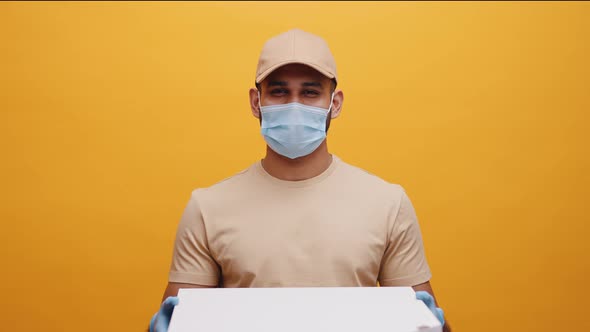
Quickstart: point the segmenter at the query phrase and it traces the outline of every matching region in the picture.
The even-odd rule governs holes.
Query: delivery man
[[[266,42],[259,57],[254,87],[249,92],[251,113],[259,120],[262,134],[267,144],[265,158],[239,173],[208,188],[201,188],[193,191],[178,226],[168,281],[160,310],[151,318],[150,331],[166,332],[174,306],[178,303],[177,292],[181,288],[216,287],[316,287],[339,286],[411,286],[443,324],[445,331],[450,331],[448,324],[444,324],[443,312],[437,306],[430,283],[431,273],[425,256],[421,234],[414,209],[401,185],[392,184],[349,164],[329,153],[326,136],[332,120],[340,115],[344,97],[343,92],[336,89],[338,78],[334,59],[328,46],[322,38],[297,28],[271,38]]]

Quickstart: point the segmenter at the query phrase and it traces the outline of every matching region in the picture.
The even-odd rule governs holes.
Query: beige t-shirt
[[[356,167],[349,165],[333,155],[333,161],[327,170],[313,178],[301,181],[286,181],[275,178],[266,172],[259,161],[247,169],[208,188],[194,189],[178,226],[169,278],[170,282],[226,287],[281,287],[376,286],[377,281],[384,286],[411,286],[429,281],[431,274],[424,252],[421,233],[412,204],[401,186],[389,183]]]

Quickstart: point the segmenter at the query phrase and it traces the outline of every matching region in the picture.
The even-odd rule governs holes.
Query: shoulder
[[[378,176],[362,168],[355,166],[344,161],[340,160],[340,173],[342,177],[342,181],[346,181],[347,185],[351,185],[360,190],[364,191],[373,195],[378,194],[382,194],[394,199],[400,199],[405,192],[405,190],[401,184],[389,182]]]
[[[254,165],[253,165],[208,187],[202,187],[193,189],[191,193],[191,198],[197,201],[201,201],[210,199],[215,199],[243,193],[250,187],[252,186],[253,178]]]

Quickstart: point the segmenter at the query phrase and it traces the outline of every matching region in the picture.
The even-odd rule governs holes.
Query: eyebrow
[[[269,87],[274,86],[286,86],[288,85],[287,82],[283,81],[270,81],[267,86]]]
[[[319,87],[321,88],[322,86],[320,82],[305,82],[301,85],[305,87],[311,86],[315,87]]]
[[[288,85],[288,83],[284,81],[271,81],[268,83],[268,87],[277,86],[283,86],[283,87]],[[316,81],[312,82],[304,82],[303,81],[302,86],[307,87],[313,86],[314,87],[322,87],[322,84],[319,82]]]

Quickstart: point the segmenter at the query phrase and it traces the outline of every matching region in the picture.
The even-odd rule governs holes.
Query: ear
[[[332,103],[331,117],[332,119],[337,118],[340,114],[342,109],[343,99],[344,99],[343,92],[340,90],[335,90],[334,95]]]
[[[260,119],[260,114],[259,99],[258,90],[252,87],[249,91],[250,104],[252,113],[256,118]]]

